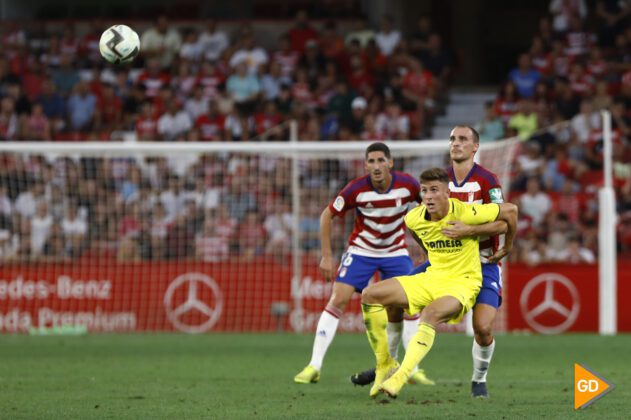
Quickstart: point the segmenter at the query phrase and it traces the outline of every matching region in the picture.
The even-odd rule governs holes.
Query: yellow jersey
[[[428,273],[440,273],[448,278],[460,278],[465,277],[475,281],[481,281],[482,277],[479,253],[479,237],[466,237],[458,239],[452,239],[443,235],[441,230],[447,226],[449,221],[460,221],[469,225],[477,225],[495,221],[499,214],[499,205],[494,203],[486,204],[472,204],[464,203],[454,198],[449,198],[449,212],[444,218],[438,221],[431,221],[425,205],[420,205],[409,212],[404,219],[406,225],[422,242],[428,253],[428,258],[432,265],[426,269]]]

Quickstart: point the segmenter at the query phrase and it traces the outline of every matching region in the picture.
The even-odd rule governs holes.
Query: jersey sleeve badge
[[[489,190],[489,194],[491,202],[494,203],[502,203],[504,202],[502,192],[500,188],[494,188]]]
[[[343,210],[345,203],[345,201],[343,197],[342,196],[338,196],[334,201],[332,206],[336,211],[340,212]]]

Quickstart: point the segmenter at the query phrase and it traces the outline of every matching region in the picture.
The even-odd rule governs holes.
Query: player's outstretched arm
[[[489,262],[496,263],[500,261],[504,257],[509,254],[512,249],[517,227],[518,208],[515,204],[509,203],[500,203],[500,211],[497,220],[501,220],[505,221],[507,225],[507,229],[504,246],[499,249],[496,253],[488,258]]]
[[[321,257],[320,268],[325,281],[328,282],[332,280],[335,272],[335,267],[333,261],[331,242],[331,230],[332,220],[334,216],[333,214],[327,206],[322,213],[320,219],[320,231]]]
[[[480,225],[469,225],[457,220],[446,222],[449,226],[441,230],[444,236],[454,239],[459,239],[463,237],[476,236],[493,236],[507,233],[508,226],[506,222],[502,220],[498,220]]]

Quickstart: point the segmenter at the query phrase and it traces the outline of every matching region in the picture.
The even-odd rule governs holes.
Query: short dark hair
[[[424,171],[420,175],[419,179],[421,183],[425,183],[431,181],[439,181],[443,183],[448,185],[450,181],[449,176],[445,169],[441,168],[432,168]]]
[[[475,143],[479,143],[480,139],[480,136],[477,130],[471,126],[464,124],[458,124],[460,125],[456,125],[455,128],[465,128],[469,129],[472,133],[473,135],[473,139]]]
[[[380,142],[375,142],[368,146],[365,153],[365,157],[368,158],[368,154],[371,152],[379,151],[383,152],[385,156],[387,159],[391,159],[391,155],[389,147],[385,144]]]

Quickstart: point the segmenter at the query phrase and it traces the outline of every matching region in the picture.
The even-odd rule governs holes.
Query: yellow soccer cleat
[[[380,391],[379,387],[384,381],[394,374],[399,367],[399,363],[395,359],[391,358],[385,363],[377,366],[375,373],[375,379],[372,387],[369,394],[371,398],[376,397]]]
[[[320,372],[312,366],[308,365],[299,373],[294,377],[294,382],[300,384],[317,383],[320,378]]]
[[[423,369],[420,369],[411,375],[408,381],[409,384],[419,384],[432,386],[435,385],[435,381],[434,381],[427,377]]]
[[[396,398],[400,391],[407,381],[408,378],[401,372],[399,371],[394,374],[387,380],[381,384],[378,391],[385,393],[388,397],[392,398]]]

